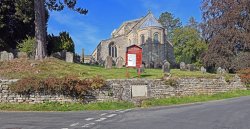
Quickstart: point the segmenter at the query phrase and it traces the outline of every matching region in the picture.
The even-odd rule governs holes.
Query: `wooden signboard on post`
[[[126,57],[126,67],[129,68],[137,68],[138,70],[138,75],[140,78],[140,68],[142,64],[142,48],[136,45],[132,45],[128,47],[127,46]],[[127,72],[127,77],[128,75],[128,70]]]

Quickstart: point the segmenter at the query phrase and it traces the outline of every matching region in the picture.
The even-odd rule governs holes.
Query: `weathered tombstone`
[[[13,53],[9,53],[8,58],[9,61],[14,59],[14,54]]]
[[[68,62],[73,63],[74,59],[74,54],[70,52],[66,52],[66,62]]]
[[[143,73],[145,72],[145,65],[143,63],[140,68],[140,72]]]
[[[18,52],[17,54],[17,58],[25,59],[28,58],[28,54],[25,52]]]
[[[105,68],[107,69],[111,69],[112,68],[113,60],[111,56],[107,56],[105,62]]]
[[[75,54],[74,57],[73,62],[77,63],[81,63],[81,57],[79,55]]]
[[[118,68],[122,68],[124,63],[124,59],[122,57],[118,57],[116,60],[116,67]]]
[[[180,70],[186,70],[186,64],[183,62],[181,62],[180,65]]]
[[[0,60],[1,61],[8,61],[9,59],[9,53],[5,51],[3,51],[2,53],[1,51],[0,57],[1,55]]]
[[[202,65],[201,69],[200,69],[203,74],[207,73],[206,72],[206,67],[205,69]]]
[[[154,68],[154,62],[152,60],[149,65],[150,68]]]
[[[55,58],[63,60],[62,59],[61,52],[57,52],[50,55]]]
[[[223,68],[219,67],[217,69],[217,74],[222,74],[222,69]]]
[[[162,66],[162,69],[163,73],[170,73],[170,64],[167,60]]]
[[[195,69],[195,68],[193,64],[187,64],[186,67],[186,69],[190,71],[194,71]]]
[[[222,69],[221,70],[221,74],[226,74],[226,70],[224,68]]]

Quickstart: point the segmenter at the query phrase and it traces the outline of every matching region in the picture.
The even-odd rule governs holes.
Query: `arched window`
[[[141,37],[141,44],[144,44],[145,42],[145,36],[143,34],[139,37]]]
[[[156,43],[154,44],[159,43],[159,34],[158,33],[154,33],[154,35],[153,42]]]
[[[111,42],[109,45],[109,56],[113,57],[117,57],[117,49],[115,45],[114,46],[114,42]]]

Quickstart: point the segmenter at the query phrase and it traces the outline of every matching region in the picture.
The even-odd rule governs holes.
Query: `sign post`
[[[132,46],[127,47],[126,56],[126,68],[137,68],[138,77],[140,77],[140,69],[142,62],[142,48],[136,45],[132,45]],[[128,69],[126,70],[127,74],[126,72],[128,79],[129,77]]]

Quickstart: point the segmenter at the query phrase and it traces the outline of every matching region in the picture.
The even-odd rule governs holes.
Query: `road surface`
[[[0,112],[0,128],[3,129],[85,129],[153,129],[250,129],[250,96],[246,97],[236,98],[231,99],[192,104],[182,105],[177,106],[159,107],[144,109],[129,109],[125,110],[105,111],[90,111],[68,112]]]

